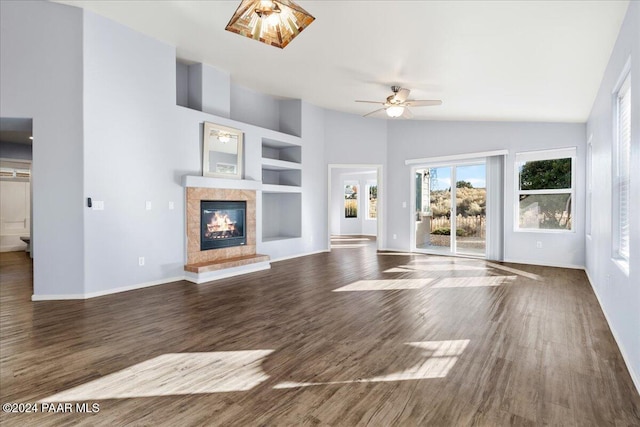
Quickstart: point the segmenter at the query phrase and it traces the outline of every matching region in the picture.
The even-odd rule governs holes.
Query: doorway
[[[487,186],[486,159],[476,159],[452,164],[428,164],[412,168],[415,179],[415,193],[413,225],[414,233],[414,251],[419,252],[447,255],[462,255],[476,257],[486,257],[487,237]]]
[[[332,247],[332,236],[344,243],[346,241],[344,236],[356,236],[363,241],[362,246],[372,246],[367,243],[374,239],[378,250],[384,248],[383,220],[384,210],[383,202],[384,192],[382,165],[374,164],[329,164],[328,169],[328,223],[327,228],[328,232],[327,241],[329,251]]]
[[[32,159],[32,119],[26,118],[0,118],[0,252],[24,251],[31,253],[32,209],[31,169]]]

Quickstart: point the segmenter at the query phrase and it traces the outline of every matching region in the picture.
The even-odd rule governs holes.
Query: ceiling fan
[[[383,108],[378,109],[363,116],[363,117],[367,117],[384,110],[389,117],[396,118],[401,116],[408,119],[414,117],[408,107],[435,106],[443,104],[441,100],[413,100],[408,98],[410,90],[402,87],[393,85],[391,88],[393,94],[387,97],[385,101],[381,102],[377,101],[370,101],[356,100],[355,102],[379,104],[383,105]]]

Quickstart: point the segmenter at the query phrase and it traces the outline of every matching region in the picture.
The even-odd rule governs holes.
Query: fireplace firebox
[[[246,201],[201,201],[201,250],[224,248],[243,245],[247,242],[245,230],[246,212]]]

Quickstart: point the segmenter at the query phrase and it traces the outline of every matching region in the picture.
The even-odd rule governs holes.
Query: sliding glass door
[[[415,238],[415,250],[420,252],[446,254],[460,254],[484,257],[486,250],[486,166],[484,160],[459,164],[418,167],[415,171],[415,218],[414,222]]]

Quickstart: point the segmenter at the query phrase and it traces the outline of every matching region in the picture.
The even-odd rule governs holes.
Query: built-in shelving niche
[[[302,147],[291,143],[270,139],[262,138],[262,241],[264,242],[301,237],[301,226],[302,156]]]
[[[262,191],[262,241],[264,242],[301,237],[301,193],[274,193]]]
[[[281,141],[263,138],[262,141],[262,182],[267,185],[297,187],[301,187],[302,150],[301,146],[296,145]],[[283,191],[289,192],[289,189]]]

